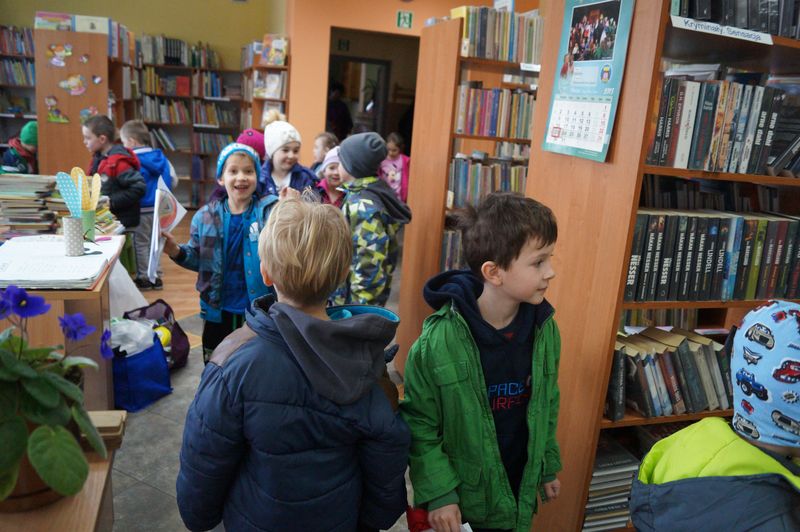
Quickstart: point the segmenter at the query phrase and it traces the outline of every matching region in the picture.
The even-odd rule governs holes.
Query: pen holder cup
[[[82,225],[82,235],[87,239],[93,241],[95,240],[95,234],[96,210],[83,210],[81,215]]]
[[[82,217],[65,217],[62,218],[62,223],[65,246],[66,256],[80,256],[84,254],[83,221]]]

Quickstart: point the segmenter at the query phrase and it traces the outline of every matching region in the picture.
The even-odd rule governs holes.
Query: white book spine
[[[748,115],[748,120],[745,138],[742,150],[738,173],[747,173],[747,170],[752,150],[753,143],[756,130],[764,93],[764,86],[756,86],[755,88],[751,106]]]
[[[684,81],[686,86],[684,100],[684,106],[682,111],[679,135],[674,164],[675,168],[681,168],[686,169],[688,166],[688,161],[691,147],[695,120],[701,83],[692,81]]]

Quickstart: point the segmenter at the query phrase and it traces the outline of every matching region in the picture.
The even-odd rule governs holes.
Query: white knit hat
[[[275,121],[266,126],[264,133],[264,141],[266,157],[270,158],[283,146],[291,142],[296,142],[301,143],[301,138],[299,133],[294,126],[285,121]]]

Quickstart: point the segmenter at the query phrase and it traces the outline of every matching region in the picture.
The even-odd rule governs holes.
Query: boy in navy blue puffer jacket
[[[277,204],[258,240],[263,279],[274,286],[277,298],[270,294],[254,301],[246,315],[246,325],[229,335],[214,351],[186,419],[177,489],[178,506],[185,525],[191,530],[208,530],[223,521],[227,531],[264,530],[340,531],[389,529],[406,509],[405,472],[410,441],[409,429],[393,408],[397,389],[386,385],[384,350],[393,338],[399,319],[382,308],[363,306],[325,308],[328,295],[347,275],[352,255],[350,232],[341,212],[334,206],[288,199]]]

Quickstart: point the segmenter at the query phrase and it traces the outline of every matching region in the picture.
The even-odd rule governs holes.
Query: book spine
[[[681,274],[683,270],[688,226],[688,217],[685,215],[678,215],[678,225],[676,233],[676,239],[672,265],[672,272],[670,277],[669,292],[667,300],[672,301],[677,301],[680,284]]]
[[[659,104],[659,108],[656,125],[655,135],[646,159],[648,164],[658,164],[659,156],[663,139],[663,135],[670,92],[674,80],[671,78],[665,78],[662,85],[661,98]]]
[[[787,220],[780,220],[776,222],[778,226],[775,239],[775,248],[768,276],[767,287],[765,293],[765,298],[771,299],[775,297],[780,274],[784,260],[784,256],[786,249],[786,240],[789,224]]]
[[[786,296],[788,285],[788,281],[792,259],[795,254],[796,239],[798,232],[798,228],[800,225],[800,221],[793,219],[788,221],[784,252],[775,292],[775,297],[780,298]]]
[[[747,173],[748,164],[752,154],[756,130],[758,126],[759,117],[762,104],[764,97],[764,86],[756,86],[753,90],[753,97],[748,115],[748,119],[739,165],[738,173]]]
[[[674,268],[676,239],[677,235],[679,220],[677,216],[665,215],[665,221],[664,244],[662,250],[662,257],[656,296],[656,301],[667,301],[669,298],[671,274]]]
[[[709,299],[714,300],[722,300],[723,296],[723,285],[725,266],[725,261],[728,254],[728,246],[730,233],[732,228],[733,218],[727,217],[719,218],[718,235],[716,246],[716,258],[712,275]]]
[[[618,421],[624,417],[625,409],[625,372],[624,361],[625,355],[622,350],[614,350],[612,369],[609,384],[607,404],[608,404],[607,417],[613,421]]]
[[[667,389],[673,408],[674,414],[678,415],[686,413],[686,408],[679,382],[672,359],[674,352],[666,351],[660,355],[659,360]]]
[[[678,300],[685,301],[690,299],[691,289],[693,282],[693,278],[695,251],[698,233],[698,227],[699,217],[689,217],[686,242],[685,259],[680,281],[680,289],[678,293]]]
[[[746,298],[748,280],[751,268],[752,259],[755,249],[755,243],[758,226],[758,221],[753,219],[745,219],[744,222],[739,261],[737,269],[733,299],[742,300]]]
[[[711,0],[694,0],[690,5],[692,6],[691,17],[697,20],[711,20]]]
[[[722,132],[721,142],[715,170],[723,173],[728,168],[735,138],[735,130],[738,120],[738,114],[740,113],[743,90],[743,86],[739,83],[731,83],[730,89],[730,93],[723,131]]]
[[[774,261],[777,239],[777,234],[779,225],[777,220],[768,220],[760,265],[760,269],[756,289],[755,297],[761,299],[765,298],[767,291],[769,282],[769,278]]]
[[[768,125],[774,90],[767,86],[764,90],[761,108],[758,113],[758,120],[753,142],[752,151],[748,162],[747,173],[752,174],[756,172]]]
[[[694,414],[695,410],[691,397],[681,358],[677,350],[672,353],[672,360],[676,375],[679,381],[686,412]]]
[[[644,416],[649,418],[654,416],[654,413],[652,401],[647,390],[647,382],[643,362],[639,356],[626,356],[626,405]]]
[[[655,246],[655,242],[657,234],[658,219],[658,215],[648,215],[647,233],[645,239],[643,258],[641,269],[642,271],[637,289],[637,301],[647,301],[648,290],[651,273],[651,269],[653,265],[653,257]]]
[[[656,417],[666,415],[665,409],[668,404],[671,412],[671,404],[669,401],[663,381],[657,369],[657,365],[653,355],[648,354],[644,357],[646,374],[648,382],[648,387],[653,400]]]
[[[673,134],[673,126],[675,119],[676,110],[678,99],[679,80],[671,80],[670,86],[663,131],[663,136],[659,153],[653,154],[657,164],[663,166],[666,162]]]
[[[725,387],[723,381],[723,377],[716,354],[712,345],[706,345],[706,357],[720,409],[726,409],[730,408],[730,405]]]
[[[745,85],[743,89],[743,94],[739,110],[737,117],[737,121],[730,161],[725,171],[733,173],[738,171],[740,159],[746,133],[748,117],[753,95],[753,87],[750,85]]]
[[[634,301],[636,298],[636,293],[637,283],[641,272],[643,247],[645,242],[645,235],[647,231],[647,226],[648,216],[645,214],[637,213],[634,229],[628,272],[624,294],[624,301]]]
[[[647,301],[655,301],[656,297],[657,289],[660,278],[660,274],[659,270],[661,265],[661,259],[664,243],[666,215],[660,214],[655,217],[657,218],[656,231],[651,270],[648,285]]]
[[[662,408],[663,415],[672,415],[674,411],[674,407],[668,390],[668,386],[666,381],[666,377],[663,372],[661,364],[659,360],[664,354],[653,354],[652,359],[655,381],[658,388],[658,393]]]
[[[692,144],[692,140],[697,110],[701,83],[692,81],[681,82],[685,89],[684,102],[676,146],[673,164],[676,168],[687,168]]]
[[[744,219],[740,216],[734,216],[732,224],[726,254],[725,274],[722,301],[728,301],[733,299],[736,279],[738,274],[739,257],[742,239],[742,235],[744,224]]]
[[[778,35],[779,31],[780,9],[779,0],[770,0],[768,10],[768,30],[770,34],[774,35]]]
[[[756,164],[755,173],[762,174],[765,172],[766,166],[772,146],[776,128],[779,117],[785,98],[785,93],[780,90],[775,90],[774,94],[763,145],[758,162]]]
[[[758,12],[759,20],[758,31],[765,33],[769,33],[769,4],[770,0],[758,0]]]
[[[697,299],[700,300],[708,300],[710,297],[711,289],[717,256],[717,249],[719,234],[719,218],[709,218],[707,229],[706,251],[703,263],[703,279],[699,289]]]
[[[719,85],[715,110],[712,120],[713,126],[711,132],[711,138],[709,148],[703,163],[703,169],[709,171],[714,170],[719,151],[720,141],[724,127],[725,117],[728,106],[730,83],[722,80]]]
[[[681,356],[681,363],[685,373],[689,392],[692,396],[692,402],[696,413],[708,409],[708,399],[706,398],[704,389],[700,381],[700,376],[695,357],[688,345],[684,342],[678,350],[679,356]]]
[[[693,141],[689,161],[689,169],[704,170],[705,160],[709,153],[710,149],[719,85],[714,82],[703,82],[704,90],[702,96],[695,123]]]
[[[696,240],[697,244],[693,268],[693,274],[692,286],[690,296],[690,300],[698,300],[698,295],[702,294],[703,276],[705,262],[708,243],[708,230],[709,218],[702,217],[698,217],[697,236]]]
[[[763,254],[766,236],[768,222],[765,218],[758,221],[758,228],[755,237],[750,271],[749,271],[747,283],[747,291],[745,295],[745,299],[755,299],[761,267],[761,262]]]
[[[798,291],[800,283],[800,229],[798,229],[794,247],[794,252],[790,259],[789,272],[787,281],[786,298],[791,299],[797,298]]]
[[[718,409],[720,405],[718,400],[706,354],[705,346],[700,346],[694,353],[702,387],[708,401],[708,410],[714,410]]]
[[[731,375],[730,356],[727,348],[724,348],[715,352],[719,368],[721,373],[726,395],[728,400],[728,404],[733,404],[733,385],[731,381]]]

